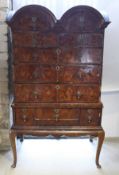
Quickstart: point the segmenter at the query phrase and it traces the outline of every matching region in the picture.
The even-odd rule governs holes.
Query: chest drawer
[[[59,37],[59,44],[60,46],[69,47],[73,46],[78,47],[78,46],[83,47],[103,47],[103,34],[89,33],[75,34],[71,33],[73,34],[70,33],[70,34],[65,33],[67,34],[63,33],[65,34],[60,34]]]
[[[55,66],[47,65],[44,66],[36,64],[18,64],[20,65],[15,65],[14,68],[14,81],[20,82],[24,82],[28,81],[33,82],[45,82],[43,83],[52,82],[56,82],[57,80],[57,73],[56,68]]]
[[[57,56],[56,49],[54,48],[47,48],[41,49],[37,47],[36,48],[32,47],[33,48],[27,47],[14,47],[13,52],[14,58],[14,62],[17,63],[21,62],[28,63],[32,63],[32,62],[43,64],[56,64],[57,62]]]
[[[82,66],[59,66],[59,71],[58,76],[60,77],[58,77],[60,82],[69,83],[99,83],[100,81],[101,71],[100,66],[92,65],[84,65]]]
[[[13,35],[13,42],[14,46],[25,47],[45,47],[43,48],[48,47],[56,47],[57,45],[57,38],[56,34],[51,32],[51,33],[42,34],[39,32],[32,32],[26,31],[28,32],[14,32]]]
[[[101,124],[101,120],[102,110],[100,109],[94,109],[88,108],[90,109],[83,109],[81,110],[80,123],[81,126],[99,126]]]
[[[29,64],[20,64],[14,66],[14,81],[21,82],[27,81],[30,82],[40,82],[45,83],[50,82],[54,83],[58,82],[63,83],[98,83],[100,82],[100,78],[99,78],[101,73],[100,66],[93,65],[77,66],[64,66],[58,65],[54,66],[48,65]]]
[[[15,94],[15,101],[18,102],[56,102],[57,100],[57,92],[55,86],[52,84],[45,84],[47,85],[39,84],[16,84],[14,88]]]
[[[44,108],[15,108],[14,110],[15,116],[14,121],[15,119],[15,125],[18,126],[54,126],[52,125],[61,126],[61,125],[66,126],[72,125],[79,126],[100,126],[101,122],[101,109],[97,109],[87,108],[86,109],[82,108]]]
[[[80,109],[74,109],[54,108],[21,108],[15,108],[15,125],[28,126],[40,126],[45,125],[43,126],[56,125],[79,125],[80,113]]]
[[[97,102],[99,98],[100,94],[100,90],[98,86],[96,85],[89,85],[91,86],[84,85],[80,86],[78,85],[74,85],[52,84],[16,84],[14,88],[15,92],[15,101],[18,102],[54,102],[75,103],[80,102],[78,103],[85,102]]]
[[[75,84],[70,85],[66,84],[67,85],[62,85],[60,86],[59,84],[59,89],[58,98],[59,102],[79,103],[88,102],[92,103],[93,102],[97,102],[99,98],[100,94],[100,90],[98,85],[73,85]]]
[[[60,51],[59,54],[59,63],[68,64],[73,64],[88,63],[95,63],[99,64],[101,63],[102,53],[102,49],[98,48],[87,48],[81,47],[83,48],[79,47],[72,47],[70,48],[60,48],[59,51]]]

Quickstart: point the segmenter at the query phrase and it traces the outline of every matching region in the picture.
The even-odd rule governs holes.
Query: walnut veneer
[[[99,138],[96,156],[96,163],[99,168],[99,156],[104,137],[104,131],[101,126],[102,108],[102,103],[100,102],[101,90],[102,66],[103,53],[104,31],[105,27],[110,23],[98,11],[91,7],[87,6],[80,6],[74,7],[69,10],[62,16],[60,20],[56,20],[55,16],[50,11],[44,7],[36,5],[29,5],[31,6],[26,6],[16,11],[14,15],[9,15],[7,22],[11,29],[12,57],[10,61],[11,71],[11,78],[12,86],[11,97],[13,120],[10,132],[10,137],[14,158],[14,162],[12,168],[16,166],[17,159],[15,139],[16,136],[25,134],[46,136],[50,134],[56,137],[60,137],[61,135],[72,136],[88,135],[95,136]]]

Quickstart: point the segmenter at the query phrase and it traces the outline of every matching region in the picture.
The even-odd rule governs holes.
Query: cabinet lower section
[[[22,136],[25,135],[42,136],[52,135],[58,138],[63,135],[70,136],[82,136],[89,135],[91,137],[98,137],[98,144],[97,148],[96,157],[95,161],[96,161],[97,168],[101,168],[101,165],[99,163],[99,159],[100,153],[102,146],[105,134],[104,130],[100,127],[92,128],[87,128],[81,127],[83,128],[77,127],[66,127],[62,126],[64,127],[56,127],[58,128],[51,127],[47,127],[43,129],[42,127],[38,129],[17,129],[11,128],[10,133],[10,139],[13,152],[13,163],[12,167],[14,168],[16,167],[17,159],[16,143],[15,138],[20,135]]]

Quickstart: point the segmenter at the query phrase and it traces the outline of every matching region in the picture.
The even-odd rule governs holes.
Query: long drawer
[[[42,34],[39,32],[30,32],[26,31],[28,32],[14,32],[13,35],[13,42],[14,46],[27,47],[38,47],[42,48],[51,47],[56,47],[60,46],[71,47],[71,46],[78,47],[78,46],[83,47],[103,47],[103,34],[95,33],[76,34],[72,33],[68,34],[66,33],[58,34],[51,32],[43,34]]]
[[[67,126],[71,125],[82,126],[100,126],[101,118],[101,109],[82,109],[78,108],[74,109],[68,108],[70,109],[62,108],[15,108],[14,111],[14,116],[15,126],[45,126],[60,125]]]
[[[25,64],[14,65],[14,81],[21,82],[36,82],[49,83],[53,82],[68,83],[99,83],[100,81],[101,74],[101,70],[100,66],[94,65],[73,66],[64,66],[58,65],[50,66],[52,65],[47,65],[29,64],[31,65]]]
[[[89,85],[91,84],[85,85],[81,85],[57,84],[15,84],[14,88],[15,96],[15,101],[18,102],[48,102],[46,103],[53,102],[60,102],[71,103],[91,102],[98,102],[100,95],[100,87],[97,85]]]
[[[36,47],[37,48],[23,47],[14,47],[13,52],[14,58],[14,62],[17,63],[23,62],[26,63],[30,63],[34,62],[42,64],[58,64],[56,63],[65,64],[72,64],[89,63],[94,63],[98,64],[101,63],[102,53],[102,49],[98,48],[92,48],[76,47],[65,48],[61,47],[55,48],[48,48],[40,49]]]

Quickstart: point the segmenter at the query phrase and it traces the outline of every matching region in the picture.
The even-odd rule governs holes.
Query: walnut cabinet
[[[99,161],[99,157],[104,137],[104,131],[101,125],[102,113],[102,104],[100,100],[101,94],[101,85],[102,73],[103,57],[104,35],[104,31],[109,22],[108,18],[106,18],[94,8],[87,6],[77,6],[70,9],[62,16],[60,20],[56,19],[52,12],[44,7],[37,5],[29,5],[20,9],[13,14],[8,15],[7,22],[11,31],[10,35],[11,39],[12,47],[11,59],[9,60],[10,68],[10,77],[11,87],[10,94],[11,98],[12,118],[13,120],[10,132],[11,147],[12,145],[14,159],[12,167],[16,166],[17,159],[16,146],[15,140],[16,136],[25,134],[43,136],[52,135],[56,137],[59,137],[63,135],[70,136],[79,136],[86,135],[98,137],[98,143],[96,155],[96,163],[97,167],[100,167]]]

